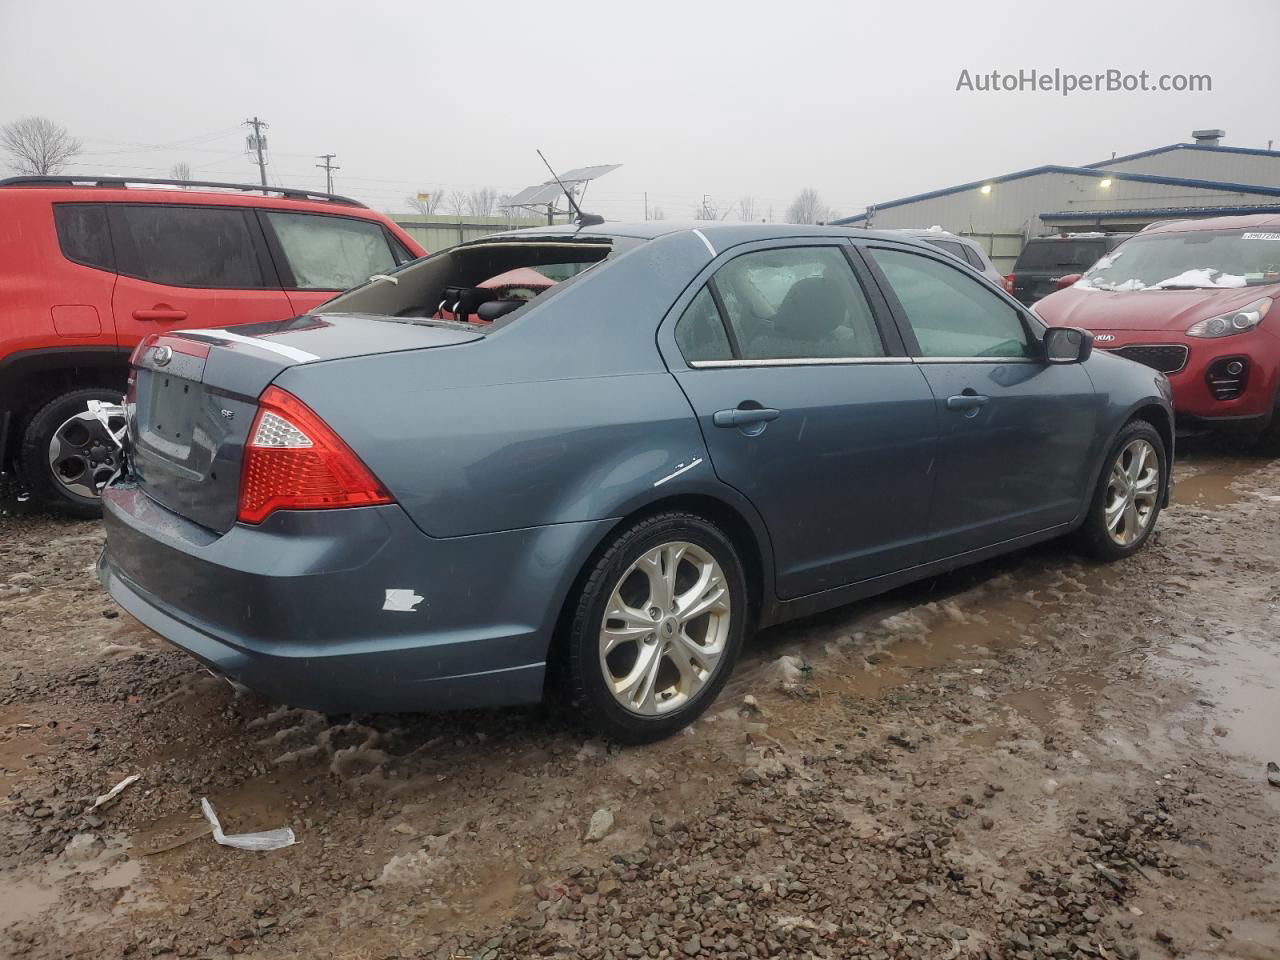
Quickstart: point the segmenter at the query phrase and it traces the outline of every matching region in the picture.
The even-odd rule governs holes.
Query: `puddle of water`
[[[1219,509],[1246,499],[1248,495],[1237,491],[1233,485],[1235,481],[1247,478],[1261,468],[1259,461],[1240,458],[1214,458],[1210,465],[1201,466],[1193,461],[1189,466],[1185,464],[1175,469],[1174,504],[1184,504],[1204,509]]]
[[[0,898],[0,930],[7,928],[10,924],[35,917],[52,907],[59,899],[59,893],[54,887],[43,885],[33,880],[20,880],[6,879],[4,885],[4,896]]]
[[[1218,743],[1226,752],[1249,760],[1252,773],[1272,759],[1280,762],[1280,643],[1275,634],[1249,637],[1242,633],[1228,633],[1212,639],[1189,639],[1172,645],[1162,652],[1160,660],[1165,669],[1202,691],[1205,696],[1194,706],[1205,710]]]

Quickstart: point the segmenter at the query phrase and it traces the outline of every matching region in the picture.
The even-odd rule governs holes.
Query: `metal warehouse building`
[[[986,247],[998,269],[1008,273],[1028,237],[1083,231],[1130,232],[1159,220],[1241,213],[1280,213],[1280,151],[1225,146],[1220,143],[1223,130],[1194,131],[1195,143],[1179,143],[1078,167],[1047,165],[876,204],[863,214],[833,221],[842,224],[885,228],[941,226],[951,232],[974,238]]]

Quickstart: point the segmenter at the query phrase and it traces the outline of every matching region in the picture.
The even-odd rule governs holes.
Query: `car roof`
[[[20,176],[0,179],[0,189],[36,193],[60,201],[103,202],[182,202],[203,205],[253,206],[295,210],[303,208],[312,210],[339,207],[371,213],[365,205],[354,199],[320,192],[293,188],[207,181],[184,181],[118,177]]]
[[[1166,233],[1259,228],[1271,231],[1280,230],[1280,216],[1272,214],[1252,214],[1240,216],[1227,216],[1199,219],[1172,220],[1151,225],[1142,231],[1143,235]]]
[[[606,240],[612,238],[651,240],[671,234],[694,231],[700,232],[717,250],[750,241],[804,237],[862,238],[892,240],[911,243],[916,239],[899,231],[867,229],[843,226],[740,222],[651,220],[627,222],[608,222],[586,225],[568,224],[540,226],[496,233],[468,242],[467,246],[506,239],[535,240],[542,237],[562,242],[568,238],[580,238],[586,240]]]

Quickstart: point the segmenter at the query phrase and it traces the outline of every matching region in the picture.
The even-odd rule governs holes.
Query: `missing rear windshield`
[[[464,325],[484,330],[509,318],[531,302],[548,297],[609,257],[613,245],[606,240],[498,240],[455,247],[405,266],[393,274],[394,280],[375,280],[330,301],[315,312],[378,314],[401,319]]]

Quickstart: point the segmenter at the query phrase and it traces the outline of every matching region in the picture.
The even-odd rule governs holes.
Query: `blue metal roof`
[[[1219,181],[1202,180],[1118,171],[1108,171],[1087,167],[1075,167],[1059,165],[1044,165],[991,178],[910,196],[874,205],[877,211],[919,201],[941,197],[976,189],[984,185],[1006,182],[1047,173],[1054,173],[1169,185],[1280,197],[1280,188]],[[835,225],[844,225],[865,221],[866,213],[830,221]]]
[[[1089,167],[1104,167],[1108,165],[1179,150],[1190,150],[1280,158],[1280,151],[1275,151],[1256,148],[1249,148],[1193,143],[1177,143],[1085,165]]]
[[[1150,217],[1173,218],[1183,217],[1226,216],[1241,216],[1253,214],[1280,214],[1280,205],[1250,205],[1244,206],[1224,207],[1220,206],[1151,208],[1145,209],[1121,209],[1101,211],[1063,211],[1039,214],[1040,219],[1053,219],[1086,220],[1131,217],[1142,219]]]

